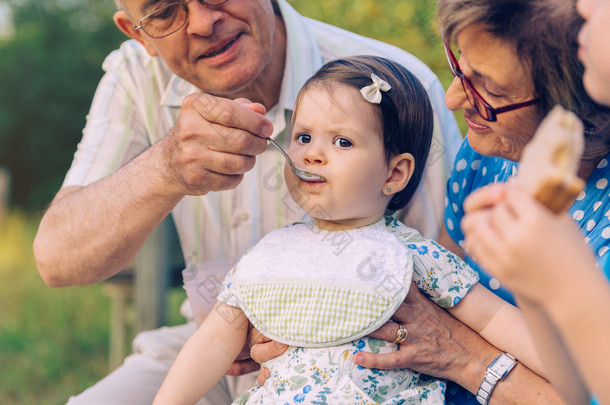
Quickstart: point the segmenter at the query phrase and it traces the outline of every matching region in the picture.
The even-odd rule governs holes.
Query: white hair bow
[[[385,81],[373,73],[371,76],[373,82],[371,85],[363,87],[360,91],[362,95],[365,100],[371,103],[379,104],[382,100],[382,96],[381,91],[388,92],[392,87]]]

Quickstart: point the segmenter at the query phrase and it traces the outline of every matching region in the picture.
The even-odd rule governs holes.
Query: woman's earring
[[[386,190],[388,193],[391,192],[391,188],[389,187],[387,188],[386,189]]]

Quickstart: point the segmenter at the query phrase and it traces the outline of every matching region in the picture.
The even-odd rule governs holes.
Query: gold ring
[[[260,344],[261,343],[257,343],[253,345],[250,349],[250,355],[251,359],[257,363],[257,364],[261,364],[261,362],[257,361],[253,356],[253,351],[256,346]]]
[[[396,333],[396,338],[394,341],[394,343],[402,344],[407,338],[408,334],[407,326],[404,324],[399,324],[399,327]]]

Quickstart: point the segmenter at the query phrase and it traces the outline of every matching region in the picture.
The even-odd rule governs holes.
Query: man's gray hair
[[[277,3],[277,0],[271,0],[274,10],[274,11],[276,15],[281,15],[281,13],[279,7]],[[117,9],[124,9],[122,2],[122,0],[114,0],[114,1],[116,5]]]

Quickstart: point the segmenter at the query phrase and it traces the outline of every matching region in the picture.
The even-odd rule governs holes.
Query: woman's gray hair
[[[577,39],[578,33],[584,22],[576,10],[576,0],[438,0],[438,21],[447,41],[453,44],[463,28],[474,24],[483,26],[490,34],[514,46],[516,53],[531,75],[534,86],[534,96],[540,100],[537,106],[542,115],[546,115],[554,105],[559,104],[574,112],[583,120],[588,128],[587,155],[607,154],[610,150],[610,110],[595,103],[587,94],[582,83],[584,67],[577,57],[578,43]]]

